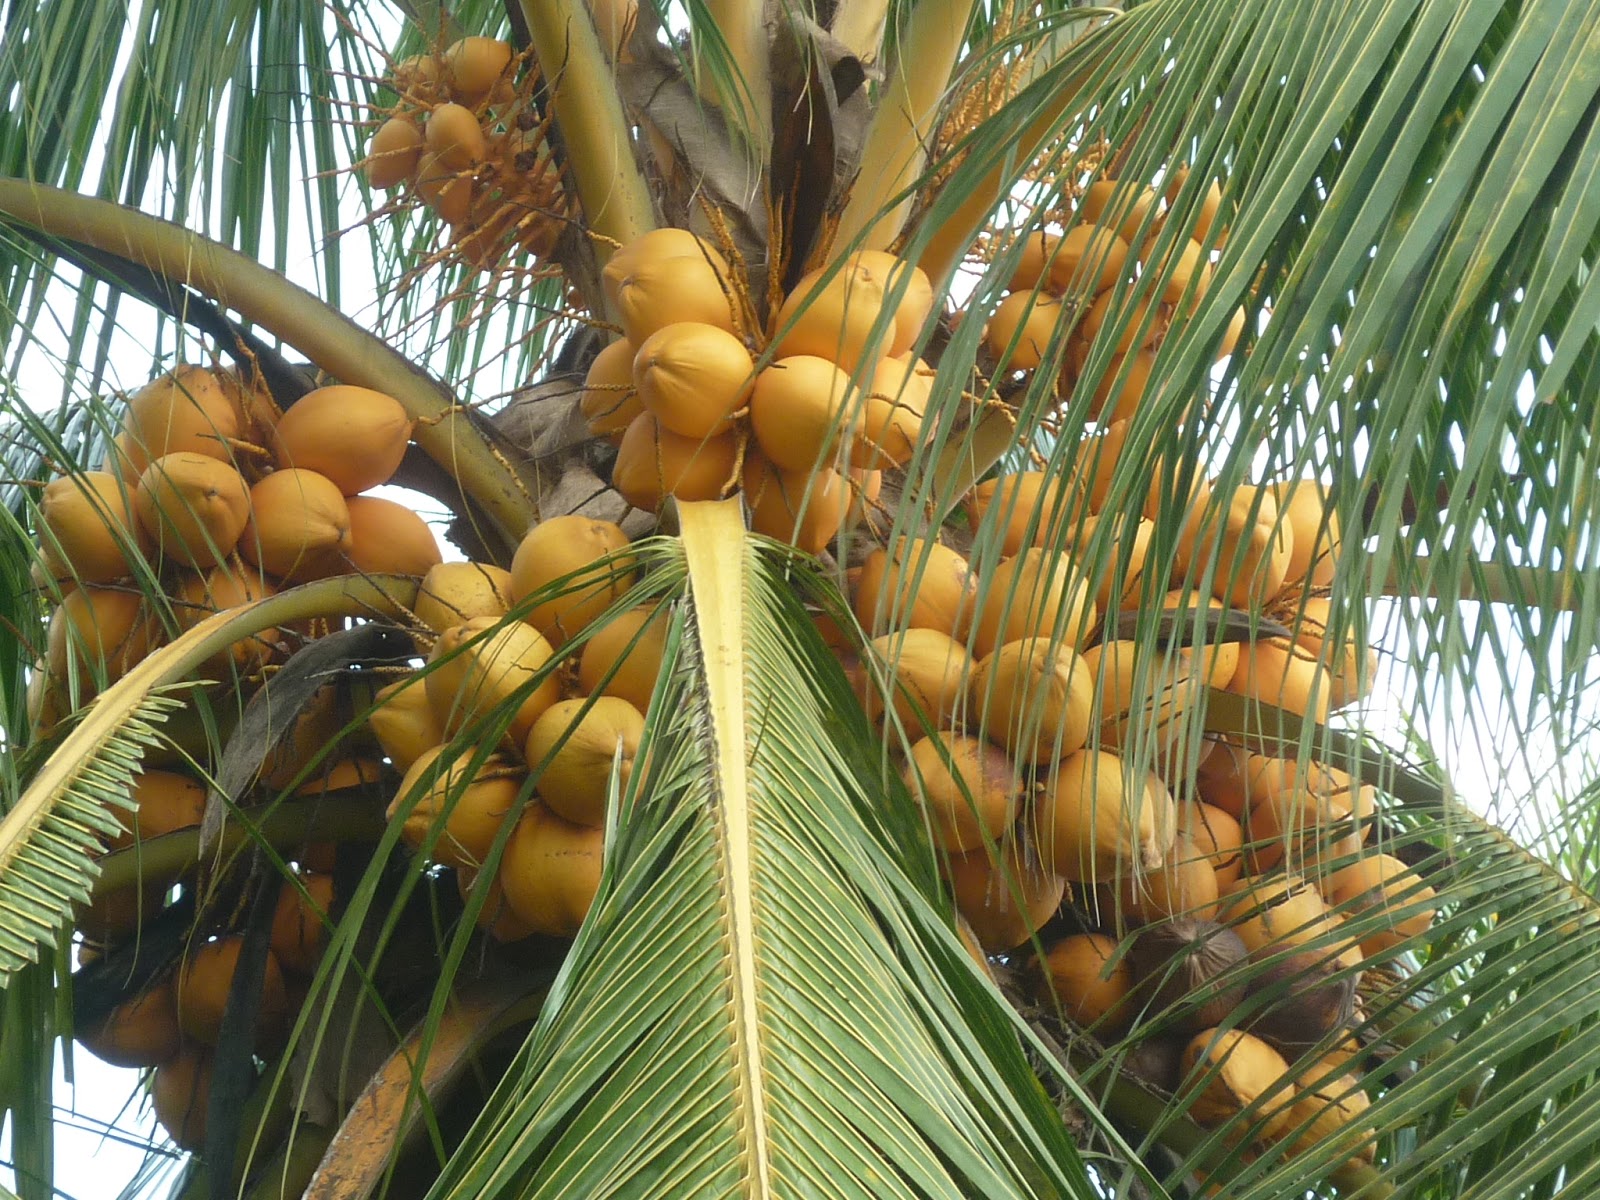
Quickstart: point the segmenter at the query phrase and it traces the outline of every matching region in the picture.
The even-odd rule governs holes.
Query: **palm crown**
[[[1592,1191],[1592,781],[1577,753],[1592,719],[1596,435],[1593,160],[1600,32],[1583,6],[1287,0],[1227,11],[1176,0],[1111,9],[934,1],[660,6],[577,0],[439,6],[99,4],[62,0],[12,15],[0,61],[18,115],[4,131],[4,335],[17,363],[44,357],[46,313],[66,328],[57,407],[8,386],[4,820],[0,827],[6,1103],[21,1194],[50,1192],[52,1055],[58,1035],[151,1074],[156,1116],[191,1158],[174,1187],[213,1194],[1516,1197]],[[1477,730],[1498,719],[1529,761],[1541,741],[1564,753],[1559,789],[1533,788],[1512,836],[1456,796],[1423,730]],[[184,333],[190,364],[112,398],[103,351],[136,303]],[[389,482],[432,497],[469,562],[447,564],[423,521],[370,489]],[[1530,703],[1507,715],[1481,683],[1527,654],[1537,665]],[[379,279],[376,312],[341,316],[343,274],[357,258]],[[287,270],[297,205],[321,251],[310,288]],[[1371,651],[1377,611],[1402,619],[1386,672]],[[371,219],[335,238],[354,195]]]

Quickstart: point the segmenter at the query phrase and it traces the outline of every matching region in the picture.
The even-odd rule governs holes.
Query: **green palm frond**
[[[906,799],[891,783],[882,795],[860,772],[864,730],[825,700],[844,684],[807,635],[781,556],[744,534],[736,506],[683,509],[688,594],[677,603],[639,770],[619,806],[602,889],[531,1039],[434,1192],[438,1195],[701,1195],[819,1190],[835,1196],[1092,1195],[1082,1166],[984,987],[923,889],[904,874]]]

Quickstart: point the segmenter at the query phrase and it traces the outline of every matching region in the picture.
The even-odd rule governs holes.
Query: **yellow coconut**
[[[1002,371],[1027,371],[1039,367],[1062,333],[1062,322],[1070,313],[1059,299],[1040,292],[1012,292],[1001,301],[986,326],[985,342]]]
[[[1085,297],[1096,295],[1113,287],[1124,275],[1130,248],[1128,241],[1106,228],[1091,224],[1081,224],[1074,227],[1063,236],[1047,264],[1046,275],[1048,289],[1058,295]]]
[[[187,1046],[175,1057],[158,1066],[151,1077],[150,1091],[153,1114],[179,1149],[197,1153],[204,1149],[212,1067],[210,1050],[199,1046]]]
[[[1029,547],[1001,563],[984,589],[973,633],[974,646],[978,655],[986,655],[1002,644],[1030,637],[1054,637],[1075,648],[1083,643],[1093,628],[1098,613],[1087,581],[1076,574],[1070,559],[1045,549]]]
[[[174,616],[180,630],[187,631],[209,617],[276,594],[276,589],[258,569],[238,562],[200,572],[182,572],[172,586],[170,597]],[[276,629],[267,629],[236,642],[200,668],[204,672],[228,672],[230,668],[244,675],[259,671],[275,653],[278,637]]]
[[[1296,1073],[1296,1083],[1290,1094],[1292,1098],[1282,1125],[1282,1134],[1293,1139],[1290,1145],[1291,1153],[1305,1153],[1325,1138],[1338,1136],[1338,1144],[1351,1161],[1372,1163],[1376,1154],[1376,1131],[1364,1117],[1371,1103],[1357,1076],[1338,1072],[1326,1059],[1318,1059],[1310,1066]]]
[[[357,386],[335,385],[310,391],[287,410],[272,433],[279,466],[311,470],[333,481],[349,497],[388,481],[400,466],[414,425],[402,405],[386,394]]]
[[[499,874],[503,895],[512,912],[535,932],[564,938],[577,933],[598,889],[603,862],[604,831],[599,828],[575,824],[560,817],[541,804],[530,804],[507,844]]]
[[[987,847],[949,856],[943,867],[959,914],[968,922],[981,948],[990,953],[1004,953],[1027,942],[1058,910],[1066,892],[1066,880],[1046,870],[1031,845],[1011,832],[997,849],[998,857]]]
[[[367,156],[361,166],[370,187],[382,190],[392,189],[411,178],[417,171],[424,143],[422,131],[410,118],[397,116],[385,121],[374,134],[369,144]]]
[[[368,725],[385,754],[402,770],[408,769],[425,752],[442,743],[447,735],[444,726],[429,702],[423,676],[409,676],[382,688],[376,694],[373,707],[367,718]]]
[[[1101,747],[1122,753],[1150,747],[1163,773],[1168,773],[1189,739],[1189,710],[1201,701],[1200,684],[1187,651],[1157,652],[1147,661],[1134,641],[1114,640],[1101,643],[1083,652],[1083,662],[1096,684]]]
[[[536,786],[541,799],[555,814],[580,825],[603,825],[614,765],[618,773],[617,787],[625,790],[644,729],[644,718],[638,707],[619,697],[602,695],[594,698],[561,701],[545,712],[531,729],[525,747],[525,759],[536,773]]]
[[[733,299],[727,277],[711,262],[697,254],[661,258],[642,256],[631,260],[628,269],[616,284],[615,301],[625,337],[639,347],[653,334],[667,325],[682,321],[705,323],[735,334],[739,330],[734,316]]]
[[[895,628],[928,628],[942,631],[964,642],[975,612],[976,581],[965,558],[954,550],[930,540],[906,538],[895,543],[892,548],[872,550],[863,563],[852,593],[854,614],[868,633],[879,634]]]
[[[626,534],[613,522],[573,514],[549,518],[535,525],[519,544],[511,568],[511,599],[519,604],[543,589],[559,588],[561,593],[542,600],[527,612],[524,619],[556,646],[575,635],[612,605],[637,581],[637,567],[632,557],[624,554],[629,544]]]
[[[87,586],[74,589],[63,597],[48,623],[45,663],[48,675],[63,684],[74,677],[80,689],[80,699],[87,699],[102,672],[107,683],[113,682],[134,666],[151,647],[151,628],[141,596],[137,592]]]
[[[884,469],[903,465],[909,461],[920,443],[925,412],[931,395],[932,369],[921,359],[908,356],[878,360],[868,390],[862,395],[858,429],[849,451],[850,462],[856,467]]]
[[[433,54],[411,56],[394,63],[389,73],[394,90],[411,100],[421,96],[431,96],[442,91],[444,83],[444,65],[440,56]]]
[[[616,305],[622,284],[637,264],[684,256],[702,259],[724,279],[731,277],[729,265],[721,253],[708,242],[686,229],[665,227],[649,231],[637,237],[613,254],[602,270],[602,286],[609,301]]]
[[[124,426],[125,439],[120,446],[119,472],[131,486],[151,462],[168,454],[178,452],[200,454],[223,461],[232,461],[231,442],[245,435],[246,421],[236,395],[222,385],[213,373],[198,366],[184,365],[144,386],[129,396]]]
[[[250,517],[250,490],[234,467],[206,455],[190,452],[174,452],[156,460],[142,473],[133,501],[138,521],[160,557],[185,566],[207,567],[224,561],[237,545]]]
[[[116,850],[133,845],[135,841],[154,838],[183,829],[200,826],[204,816],[207,792],[205,785],[192,777],[164,770],[146,770],[134,776],[129,794],[136,807],[131,811],[119,808],[116,813],[123,830],[108,842],[108,850]]]
[[[738,443],[733,432],[706,440],[686,438],[661,428],[652,414],[641,412],[622,434],[613,468],[611,485],[634,507],[655,512],[669,495],[682,500],[717,500],[736,483]]]
[[[1199,544],[1202,560],[1215,553],[1216,565],[1212,586],[1214,595],[1239,609],[1260,608],[1281,590],[1292,554],[1293,529],[1278,520],[1277,502],[1266,489],[1241,484],[1229,499],[1220,527],[1214,514],[1203,519]]]
[[[1141,350],[1130,356],[1113,356],[1090,399],[1089,410],[1091,416],[1104,423],[1132,418],[1143,402],[1149,390],[1149,382],[1156,358],[1155,351]]]
[[[835,537],[858,488],[847,476],[836,471],[792,472],[777,469],[756,451],[747,452],[740,485],[748,510],[751,530],[793,545],[807,553],[818,553]]]
[[[499,721],[503,717],[495,711],[511,705],[510,725],[503,737],[512,745],[520,748],[537,718],[559,699],[559,679],[550,671],[535,685],[534,678],[549,665],[554,652],[545,637],[528,624],[483,616],[453,627],[440,634],[428,658],[429,670],[424,678],[429,702],[448,733],[454,733],[480,720]]]
[[[930,279],[921,268],[884,251],[858,251],[851,259],[884,280],[885,304],[894,304],[895,323],[890,344],[884,353],[888,356],[904,356],[912,347],[933,309],[935,300]]]
[[[409,767],[386,813],[390,820],[402,820],[402,839],[437,864],[475,869],[486,859],[503,824],[514,811],[526,773],[499,755],[492,756],[474,769],[475,747],[438,746],[426,752]]]
[[[418,514],[408,507],[380,497],[354,496],[347,498],[350,546],[341,569],[363,574],[391,574],[422,576],[442,562],[442,554],[435,533]]]
[[[979,662],[970,680],[970,703],[983,734],[1005,746],[1021,763],[1050,764],[1084,746],[1091,726],[1095,681],[1077,653],[1065,645],[1040,638],[1011,641]]]
[[[1016,766],[1003,751],[983,740],[951,731],[938,731],[913,743],[902,776],[929,820],[935,841],[947,851],[974,850],[1000,837],[1014,822],[1023,787]]]
[[[1275,1090],[1289,1070],[1287,1062],[1265,1041],[1241,1030],[1213,1028],[1196,1035],[1183,1052],[1182,1069],[1186,1078],[1185,1093],[1197,1088],[1187,1114],[1202,1125],[1221,1125]],[[1263,1137],[1275,1137],[1285,1126],[1282,1099],[1267,1100],[1264,1108],[1253,1110],[1256,1119],[1267,1121]]]
[[[300,784],[295,793],[299,796],[314,796],[354,790],[371,791],[383,780],[384,767],[377,759],[352,757],[319,766],[315,774]],[[323,871],[323,867],[307,867],[312,870]]]
[[[1067,756],[1049,772],[1036,816],[1036,835],[1041,857],[1048,868],[1070,879],[1092,883],[1113,881],[1119,872],[1155,870],[1165,862],[1176,837],[1176,808],[1169,791],[1152,772],[1137,778],[1123,759],[1106,751],[1082,750]]]
[[[1213,179],[1206,186],[1199,199],[1198,213],[1194,213],[1190,236],[1196,241],[1204,243],[1221,209],[1222,195],[1220,184]],[[1176,168],[1168,175],[1163,193],[1170,207],[1177,207],[1180,195],[1188,185],[1191,174],[1187,165]],[[1190,201],[1184,201],[1186,207]]]
[[[1111,229],[1131,246],[1141,241],[1148,219],[1161,203],[1161,197],[1151,189],[1127,181],[1099,180],[1089,186],[1080,198],[1074,215],[1079,222]]]
[[[627,611],[595,633],[585,645],[579,662],[578,677],[580,690],[586,695],[603,694],[624,699],[641,713],[647,711],[661,666],[668,630],[669,614],[664,605],[649,604]]]
[[[860,416],[860,402],[847,374],[833,362],[820,356],[799,355],[779,359],[757,374],[749,405],[753,433],[767,459],[786,471],[810,471],[829,464],[840,447],[848,455]]]
[[[870,645],[874,653],[869,670],[863,674],[864,702],[869,718],[876,724],[884,715],[884,696],[892,696],[892,711],[908,731],[951,728],[966,703],[966,684],[972,670],[972,661],[965,648],[942,631],[912,628],[873,639]]]
[[[456,94],[474,106],[487,97],[511,66],[513,54],[512,48],[508,43],[488,37],[472,36],[459,39],[446,48],[443,55],[443,64]]]
[[[1166,323],[1156,310],[1157,298],[1146,296],[1134,303],[1128,295],[1119,295],[1115,288],[1101,293],[1093,302],[1084,315],[1079,328],[1086,341],[1092,342],[1099,338],[1102,331],[1114,315],[1120,323],[1120,332],[1112,347],[1112,354],[1123,355],[1154,344],[1164,331]]]
[[[1042,231],[1037,231],[1028,234],[1024,240],[1017,262],[1007,286],[1009,291],[1031,292],[1037,290],[1045,276],[1048,265],[1055,253],[1060,240],[1058,235]]]
[[[1389,854],[1373,853],[1334,872],[1323,881],[1322,890],[1329,903],[1338,908],[1350,919],[1382,915],[1386,924],[1366,934],[1361,943],[1363,954],[1373,956],[1401,947],[1406,941],[1425,935],[1434,919],[1436,893],[1432,887],[1422,882],[1405,862]]]
[[[1328,670],[1331,684],[1330,708],[1341,708],[1370,694],[1378,672],[1377,655],[1357,638],[1354,619],[1342,616],[1335,619],[1330,598],[1313,596],[1293,596],[1295,585],[1285,585],[1284,602],[1268,613],[1290,627],[1296,644]],[[1329,630],[1336,627],[1343,637],[1330,640]],[[1274,640],[1280,647],[1286,644]]]
[[[487,147],[482,127],[473,112],[461,104],[445,103],[434,108],[428,115],[424,133],[426,150],[446,169],[454,171],[469,170],[484,159]]]
[[[1317,949],[1308,952],[1347,967],[1358,967],[1362,956],[1355,947],[1340,948],[1336,937],[1341,920],[1331,913],[1315,887],[1300,876],[1287,874],[1263,877],[1246,875],[1222,898],[1218,919],[1230,925],[1252,953],[1265,954],[1320,943]]]
[[[316,471],[296,468],[276,471],[257,482],[249,491],[250,518],[238,542],[241,555],[270,574],[291,582],[301,582],[338,572],[351,549],[351,520],[348,504],[339,486]]]
[[[473,893],[480,890],[485,892],[482,903],[474,923],[497,942],[504,944],[518,942],[534,935],[536,931],[513,912],[505,899],[498,872],[490,875],[468,868],[458,868],[455,873],[458,891],[464,903],[469,902]]]
[[[1109,618],[1119,610],[1137,606],[1146,590],[1145,566],[1155,525],[1149,518],[1130,521],[1118,513],[1084,518],[1069,529],[1062,551],[1078,564],[1082,573],[1094,582],[1096,612]],[[1099,548],[1097,558],[1090,558],[1090,546],[1103,518],[1107,522],[1101,537],[1105,544]]]
[[[53,480],[41,491],[38,504],[41,549],[48,569],[56,576],[69,576],[81,583],[107,583],[131,574],[141,555],[146,537],[129,504],[130,498],[118,476],[105,472],[87,472]]]
[[[1331,707],[1332,686],[1328,671],[1302,648],[1274,641],[1257,643],[1241,649],[1239,664],[1228,690],[1284,709],[1297,716],[1311,716],[1320,723],[1325,722]]]
[[[1288,855],[1296,869],[1317,865],[1333,856],[1359,851],[1376,804],[1374,787],[1356,785],[1346,773],[1319,765],[1253,755],[1249,761],[1249,809],[1243,826],[1251,846],[1248,857],[1258,871],[1274,868]]]
[[[893,317],[881,328],[888,278],[880,266],[855,256],[835,266],[820,268],[805,275],[788,295],[773,322],[776,358],[810,356],[828,360],[850,375],[862,364],[870,346],[875,350],[874,358],[898,352],[894,346],[896,330]]]
[[[1181,614],[1173,618],[1175,630],[1186,638],[1195,657],[1196,669],[1208,687],[1227,689],[1237,671],[1241,652],[1240,642],[1223,640],[1220,628],[1214,635],[1208,633],[1209,619],[1200,616],[1198,610],[1220,613],[1228,607],[1212,596],[1202,596],[1192,591],[1186,594],[1180,589],[1167,592],[1162,603],[1163,611]]]
[[[580,407],[592,435],[618,439],[634,418],[644,411],[633,382],[633,363],[638,351],[633,343],[625,339],[617,339],[602,349],[588,368],[580,398]]]
[[[308,975],[315,970],[327,941],[334,899],[334,882],[331,875],[305,873],[296,877],[303,890],[286,879],[280,887],[270,931],[271,952],[283,970]]]
[[[418,194],[442,221],[453,226],[462,225],[470,216],[473,199],[473,176],[471,172],[461,172],[447,166],[434,154],[425,152],[418,168],[416,184]]]
[[[177,997],[178,1020],[185,1035],[207,1046],[216,1046],[234,976],[245,939],[240,935],[228,935],[193,948],[180,969]],[[280,966],[269,949],[266,957],[256,1025],[259,1033],[269,1033],[288,1014],[288,999]]]
[[[1129,957],[1117,955],[1117,941],[1102,934],[1085,933],[1069,936],[1052,944],[1035,966],[1040,1001],[1058,1007],[1063,1015],[1082,1028],[1106,1035],[1123,1029],[1133,1015],[1130,999],[1136,980]]]
[[[1219,884],[1215,872],[1199,847],[1179,829],[1165,864],[1150,870],[1124,870],[1115,881],[1116,911],[1123,919],[1142,924],[1152,924],[1179,917],[1204,921],[1214,920],[1218,909]]]
[[[1276,482],[1269,486],[1283,519],[1291,528],[1291,553],[1282,588],[1284,594],[1302,584],[1315,588],[1327,588],[1332,583],[1342,542],[1339,518],[1323,485],[1317,480],[1302,479]]]
[[[129,1068],[148,1068],[170,1061],[180,1052],[182,1037],[178,1021],[173,979],[168,975],[140,994],[120,1004],[95,1027],[75,1030],[77,1040],[97,1057],[114,1066]]]
[[[490,564],[466,561],[438,563],[429,569],[423,579],[413,611],[421,621],[436,633],[477,617],[506,615],[511,605],[513,586],[511,572]]]
[[[1046,545],[1053,541],[1064,524],[1069,527],[1087,512],[1086,500],[1075,490],[1071,482],[1040,472],[1029,471],[995,476],[976,485],[966,500],[970,523],[976,528],[991,520],[1002,538],[1001,553],[1006,558],[1015,557],[1024,547]]]
[[[1197,764],[1195,779],[1195,789],[1201,799],[1242,822],[1250,806],[1250,753],[1242,747],[1222,739],[1208,739],[1206,751]]]
[[[666,430],[698,440],[724,433],[733,428],[732,414],[747,404],[754,377],[753,361],[740,339],[721,327],[687,320],[663,326],[640,344],[632,366],[632,377],[640,403]]]
[[[1243,832],[1239,821],[1219,807],[1200,801],[1191,800],[1180,804],[1178,810],[1178,826],[1180,837],[1185,837],[1210,864],[1216,877],[1219,893],[1231,890],[1242,873],[1244,863],[1242,850]]]
[[[1204,292],[1210,281],[1211,267],[1202,247],[1193,240],[1186,239],[1174,250],[1170,251],[1164,261],[1148,263],[1146,270],[1164,281],[1161,294],[1162,303],[1176,305],[1185,300],[1186,294],[1191,304]],[[1191,285],[1196,289],[1190,293]]]

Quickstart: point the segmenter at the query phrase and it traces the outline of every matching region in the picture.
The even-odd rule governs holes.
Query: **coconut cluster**
[[[924,272],[886,252],[863,251],[803,277],[761,330],[740,279],[718,248],[685,230],[663,229],[646,234],[616,252],[602,273],[606,295],[620,321],[623,336],[603,349],[587,373],[581,404],[591,432],[617,443],[611,485],[633,506],[653,512],[667,499],[710,500],[742,492],[755,531],[819,552],[878,495],[883,470],[905,465],[920,441],[933,373],[912,346],[933,305],[932,289]]]
[[[1164,196],[1150,188],[1106,179],[1096,181],[1080,196],[1063,231],[1031,233],[1023,246],[1007,292],[985,326],[985,345],[993,361],[1003,372],[1034,371],[1045,365],[1058,372],[1060,393],[1072,395],[1093,351],[1108,350],[1110,358],[1089,401],[1089,413],[1106,423],[1128,418],[1146,398],[1156,350],[1178,321],[1193,310],[1211,281],[1213,255],[1227,236],[1220,219],[1223,195],[1215,181],[1206,190],[1189,235],[1168,248],[1163,237],[1167,205],[1187,182],[1187,171],[1175,171]],[[1147,275],[1156,279],[1132,313],[1122,318],[1119,308],[1133,302],[1125,285]],[[1230,354],[1244,328],[1242,311],[1226,330],[1217,357]],[[1124,331],[1115,345],[1100,346],[1100,333],[1116,309]]]
[[[548,256],[563,228],[564,192],[546,140],[547,122],[535,106],[536,76],[505,41],[473,35],[458,40],[439,53],[414,57],[396,64],[388,81],[397,95],[395,104],[378,112],[379,122],[360,167],[372,187],[383,190],[406,189],[406,195],[429,208],[450,227],[453,250],[478,267],[491,268],[517,250],[540,258]]]

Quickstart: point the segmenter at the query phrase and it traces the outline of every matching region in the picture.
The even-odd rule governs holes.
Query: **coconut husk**
[[[1238,1026],[1264,1039],[1291,1059],[1312,1048],[1337,1029],[1347,1027],[1353,1019],[1358,975],[1349,973],[1337,978],[1338,961],[1315,952],[1301,952],[1268,964],[1250,979],[1245,995],[1253,1010],[1241,1019]],[[1266,952],[1252,952],[1249,956],[1251,963],[1265,963],[1279,951],[1271,948]]]
[[[1218,979],[1249,954],[1238,934],[1214,922],[1181,917],[1147,927],[1138,936],[1131,951],[1139,1002],[1152,1016],[1183,1006],[1186,1010],[1174,1026],[1175,1031],[1191,1033],[1221,1024],[1246,995],[1242,983],[1218,984]]]

